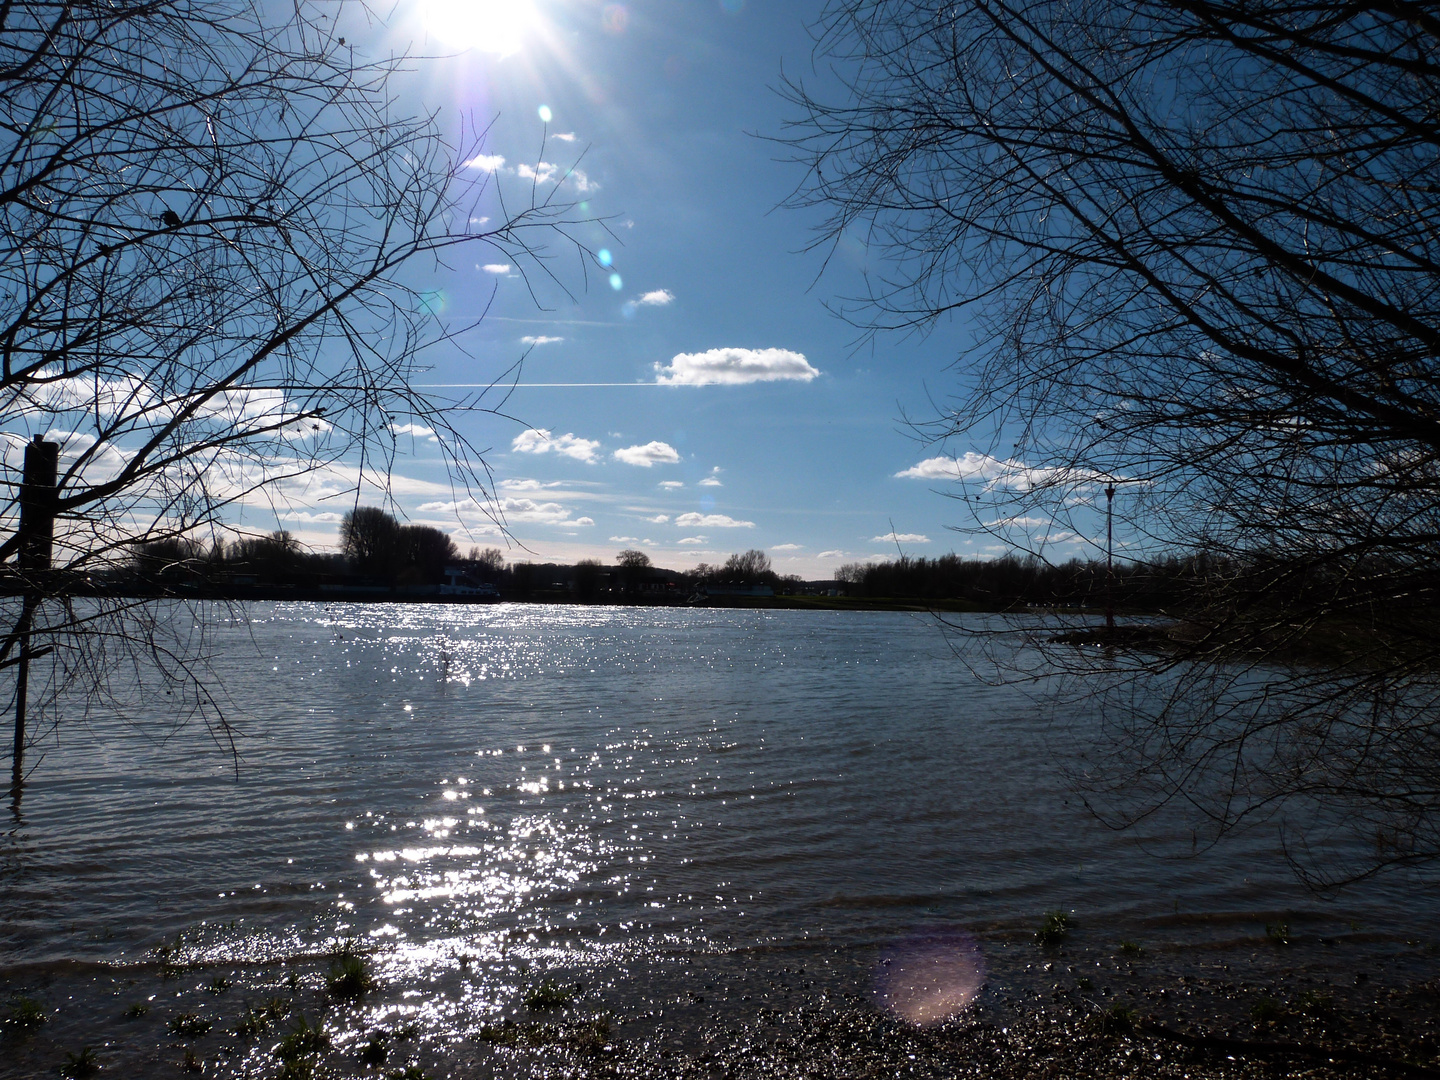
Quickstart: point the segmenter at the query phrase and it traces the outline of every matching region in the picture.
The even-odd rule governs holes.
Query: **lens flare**
[[[620,274],[616,273],[612,273],[609,277],[609,284],[613,290],[618,291],[623,288],[623,281]]]
[[[602,27],[605,32],[616,35],[624,33],[628,25],[629,15],[627,8],[622,4],[617,3],[604,6],[602,17]]]
[[[612,266],[613,258],[612,254],[608,249],[602,248],[597,253],[597,259],[601,266],[608,267]]]
[[[934,1026],[967,1008],[977,997],[984,984],[985,965],[978,943],[969,934],[950,932],[914,938],[902,943],[882,957],[875,984],[875,997],[880,1007],[919,1027]]]
[[[541,104],[537,110],[539,118],[546,124],[550,123],[553,117],[552,111],[548,105]]]

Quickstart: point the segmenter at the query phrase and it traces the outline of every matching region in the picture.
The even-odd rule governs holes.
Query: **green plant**
[[[61,1076],[71,1080],[80,1080],[94,1075],[100,1068],[95,1051],[89,1046],[83,1048],[78,1054],[67,1052],[65,1062],[60,1065],[58,1070]]]
[[[273,998],[261,1008],[249,1008],[238,1023],[235,1033],[241,1037],[252,1037],[263,1033],[270,1028],[274,1021],[281,1019],[289,1013],[290,1003],[282,998]]]
[[[1137,1017],[1134,1009],[1116,1001],[1101,1016],[1101,1029],[1103,1033],[1113,1035],[1128,1035],[1133,1033],[1136,1023]]]
[[[377,1066],[385,1063],[389,1053],[389,1040],[385,1032],[377,1030],[371,1034],[367,1042],[361,1047],[359,1056],[364,1063]]]
[[[168,1029],[172,1035],[189,1038],[202,1036],[211,1030],[213,1022],[192,1013],[185,1013],[172,1018],[168,1024]]]
[[[1252,1006],[1251,1013],[1252,1019],[1260,1023],[1270,1023],[1276,1021],[1283,1015],[1284,1009],[1280,1002],[1271,996],[1263,996]]]
[[[400,1069],[391,1070],[385,1074],[387,1080],[429,1080],[429,1076],[417,1065],[412,1064]]]
[[[123,1015],[128,1019],[137,1019],[146,1015],[150,1009],[148,1002],[135,1002],[128,1006],[125,1010]]]
[[[48,1017],[43,1006],[36,1000],[23,996],[12,999],[9,1010],[0,1021],[0,1027],[22,1033],[27,1033],[47,1021]]]
[[[229,990],[233,985],[232,981],[223,976],[218,976],[205,986],[205,990],[212,994],[220,994]]]
[[[1291,941],[1289,924],[1285,922],[1265,924],[1265,935],[1271,942],[1277,945],[1289,945]]]
[[[1076,989],[1083,991],[1088,991],[1093,989],[1093,982],[1088,976],[1079,976],[1076,981]]]
[[[327,989],[332,997],[343,1000],[358,999],[375,986],[375,981],[369,971],[366,960],[362,956],[351,953],[341,955],[332,965],[326,981]]]
[[[1143,947],[1133,941],[1123,940],[1119,943],[1119,947],[1122,954],[1133,957],[1142,955],[1144,951]]]
[[[1074,922],[1068,914],[1062,911],[1051,911],[1045,913],[1040,927],[1035,934],[1035,941],[1043,947],[1050,947],[1060,943],[1074,926]]]
[[[277,1056],[285,1063],[294,1062],[319,1054],[331,1046],[331,1038],[322,1028],[311,1026],[305,1016],[301,1013],[297,1018],[290,1031],[281,1040],[276,1049]]]
[[[182,1070],[190,1072],[199,1072],[203,1071],[203,1061],[197,1057],[192,1049],[187,1048],[184,1054],[184,1058],[182,1064]]]
[[[527,987],[522,996],[522,1000],[526,1007],[533,1010],[544,1010],[569,1007],[574,1001],[576,993],[574,988],[563,986],[550,979],[545,979],[540,982]]]
[[[1313,990],[1306,990],[1301,993],[1296,1000],[1297,1007],[1306,1012],[1314,1015],[1332,1013],[1334,1009],[1334,1002],[1332,996]]]

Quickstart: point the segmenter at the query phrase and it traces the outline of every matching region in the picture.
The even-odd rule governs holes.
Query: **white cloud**
[[[506,479],[499,482],[500,487],[508,491],[535,491],[559,487],[563,485],[563,481],[544,483],[534,479]]]
[[[466,161],[463,165],[468,168],[472,168],[493,174],[505,165],[506,160],[504,156],[498,154],[494,155],[480,154]]]
[[[550,336],[540,335],[538,336],[526,336],[521,338],[522,343],[534,346],[563,342],[566,338],[559,336]]]
[[[1033,467],[1014,460],[1001,460],[982,453],[968,451],[961,457],[938,456],[926,459],[907,469],[894,474],[896,478],[912,478],[933,480],[983,481],[987,487],[1026,490],[1058,483],[1080,484],[1094,482],[1103,478],[1099,474],[1071,469]]]
[[[616,543],[639,543],[639,538],[628,536],[610,536],[609,541]]]
[[[738,520],[722,514],[702,514],[694,512],[690,512],[677,516],[674,520],[676,525],[684,527],[754,528],[756,524],[752,521]]]
[[[542,161],[533,166],[523,163],[517,166],[516,173],[520,178],[533,180],[537,184],[544,184],[553,182],[570,184],[574,190],[580,193],[588,193],[598,189],[599,185],[592,181],[584,171],[577,168],[565,170],[553,163]]]
[[[390,430],[397,436],[403,436],[408,435],[419,438],[428,437],[434,438],[434,430],[426,426],[412,423],[398,424],[391,423]]]
[[[481,268],[484,272],[497,275],[506,274],[512,270],[511,264],[505,263],[493,263],[491,264],[484,264]]]
[[[666,514],[659,514],[644,520],[646,520],[651,523],[662,524],[668,523],[670,519],[670,516]]]
[[[708,542],[708,538],[701,536],[681,538],[677,543],[681,545],[700,545]]]
[[[652,441],[646,444],[619,449],[613,452],[613,458],[627,464],[648,468],[655,464],[674,464],[679,462],[680,457],[677,451],[666,442]]]
[[[667,367],[656,363],[657,382],[663,385],[738,385],[759,382],[788,380],[809,382],[820,374],[800,353],[777,348],[755,350],[738,348],[719,348],[700,353],[683,353],[675,355]]]
[[[828,550],[818,553],[817,558],[826,559],[835,559],[844,558],[846,553],[840,550]]]
[[[592,518],[571,519],[571,510],[556,502],[537,502],[528,498],[505,497],[498,500],[477,501],[473,496],[457,501],[434,501],[421,504],[416,508],[418,513],[433,513],[454,514],[463,518],[480,517],[516,522],[570,527],[595,524]],[[475,525],[469,525],[471,531],[475,531]],[[486,529],[480,531],[495,531]]]
[[[1051,519],[1043,518],[1024,516],[1001,518],[988,523],[984,526],[989,528],[1017,526],[1024,528],[1046,526],[1051,524]]]
[[[779,551],[790,551],[802,549],[803,545],[792,543],[784,543],[786,544],[773,545],[772,550]]]
[[[653,306],[664,306],[673,302],[675,298],[673,293],[664,288],[644,293],[636,302],[640,305]]]
[[[284,521],[308,523],[315,523],[338,524],[345,516],[337,512],[327,512],[315,513],[304,511],[291,511],[278,515],[280,521]]]
[[[895,543],[926,544],[930,543],[930,538],[921,534],[899,533],[893,532],[871,538],[871,542],[882,543]]]
[[[469,223],[476,225],[483,225],[489,222],[490,219],[488,215],[483,216],[473,216],[469,218]]]
[[[659,482],[659,487],[672,490],[682,488],[685,486],[683,482],[671,480]]]
[[[711,469],[711,474],[705,478],[699,481],[699,486],[706,486],[719,487],[723,485],[719,478],[719,474],[723,471],[721,467],[716,466]]]
[[[553,436],[547,429],[530,429],[516,436],[512,443],[512,450],[525,453],[541,453],[552,452],[588,463],[594,463],[596,453],[601,445],[598,441],[581,438],[569,433],[559,436]]]
[[[552,133],[547,137],[568,143],[576,141],[577,136],[573,132],[565,133],[560,133]]]

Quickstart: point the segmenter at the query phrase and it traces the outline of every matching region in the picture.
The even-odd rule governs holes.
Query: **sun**
[[[525,40],[536,27],[537,13],[532,0],[424,0],[424,17],[427,30],[431,35],[452,46],[507,56],[522,51]]]

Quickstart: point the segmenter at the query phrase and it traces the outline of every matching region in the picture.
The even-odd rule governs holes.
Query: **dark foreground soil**
[[[1118,995],[1096,992],[1082,979],[1023,1001],[986,990],[971,1009],[931,1029],[919,1029],[889,1015],[864,996],[820,991],[768,1007],[747,997],[706,1000],[695,992],[630,1016],[609,1011],[601,995],[558,995],[517,1009],[461,1036],[439,1034],[397,1012],[377,1022],[363,999],[342,1003],[302,980],[290,980],[289,994],[215,1011],[215,1024],[189,1031],[157,1012],[118,1021],[83,1054],[71,1049],[79,1032],[59,1038],[61,1024],[6,1011],[0,1040],[0,1076],[240,1076],[316,1080],[347,1077],[618,1080],[758,1080],[778,1077],[796,1080],[1052,1080],[1237,1080],[1440,1077],[1440,981],[1372,990],[1347,986],[1334,997],[1322,988],[1299,991],[1178,976]]]

